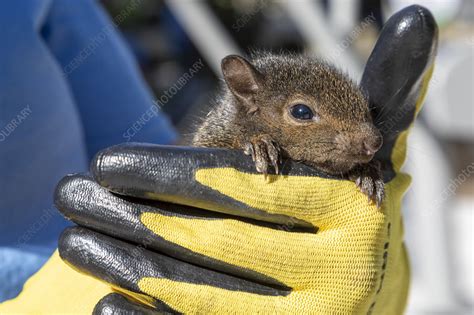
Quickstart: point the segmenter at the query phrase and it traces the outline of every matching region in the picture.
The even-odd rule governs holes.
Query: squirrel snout
[[[346,132],[342,132],[336,135],[335,142],[342,152],[346,152],[348,156],[356,162],[361,163],[366,163],[372,159],[377,151],[382,147],[383,142],[383,138],[380,132],[376,129],[370,126],[368,126],[361,130],[357,130]]]
[[[383,143],[383,139],[381,135],[379,134],[374,137],[370,137],[366,138],[363,142],[363,153],[369,156],[371,156],[375,154],[381,147]]]

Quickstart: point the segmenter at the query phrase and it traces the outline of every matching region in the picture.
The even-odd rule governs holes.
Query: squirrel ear
[[[242,57],[235,55],[229,55],[222,60],[221,65],[224,78],[229,88],[235,96],[248,105],[253,105],[254,101],[254,96],[260,87],[261,83],[262,75],[252,64]]]

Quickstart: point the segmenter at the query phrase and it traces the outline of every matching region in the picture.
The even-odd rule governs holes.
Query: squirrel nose
[[[378,136],[365,139],[363,143],[364,153],[369,156],[373,155],[381,148],[383,141],[383,139],[381,135],[378,135]]]

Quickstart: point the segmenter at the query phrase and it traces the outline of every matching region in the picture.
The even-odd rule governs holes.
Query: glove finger
[[[407,130],[415,118],[416,113],[420,108],[432,71],[437,45],[438,32],[436,23],[429,10],[417,5],[413,5],[402,10],[392,16],[384,26],[371,55],[368,60],[361,81],[361,87],[368,96],[375,123],[382,133],[384,140],[384,146],[377,152],[376,159],[385,162],[384,168],[393,174],[393,168],[391,164],[392,151],[396,140],[402,131]]]
[[[294,299],[303,300],[308,298],[304,292],[293,292],[289,290],[280,290],[224,274],[198,267],[166,256],[144,250],[137,252],[133,250],[135,246],[80,227],[73,227],[65,230],[59,240],[59,254],[63,260],[77,270],[110,284],[137,300],[152,307],[156,307],[156,300],[163,301],[171,308],[184,313],[190,312],[233,313],[237,310],[241,313],[249,313],[253,311],[275,313],[281,305],[287,308],[291,303],[295,303]],[[292,300],[285,302],[288,298]]]
[[[230,150],[218,149],[164,146],[137,144],[127,144],[112,147],[100,152],[92,163],[91,171],[94,177],[100,184],[113,192],[124,195],[148,199],[154,199],[192,206],[242,217],[284,225],[290,222],[297,227],[316,227],[315,222],[334,208],[336,203],[343,203],[356,199],[363,200],[364,196],[358,192],[353,182],[324,177],[314,169],[299,163],[287,161],[282,170],[283,175],[268,175],[266,179],[262,174],[255,174],[253,162],[241,152]]]
[[[82,227],[70,227],[63,231],[60,237],[58,247],[60,256],[64,261],[78,270],[126,291],[143,294],[137,283],[144,278],[168,279],[173,281],[184,282],[220,288],[227,290],[244,292],[272,296],[283,296],[290,294],[288,290],[278,289],[190,264],[134,245],[93,231]],[[146,300],[145,302],[154,306],[156,301]]]
[[[156,300],[156,308],[151,308],[141,304],[133,302],[129,300],[120,294],[116,293],[112,293],[107,295],[98,302],[95,307],[93,311],[93,315],[125,314],[142,315],[174,314],[180,314],[172,309],[164,303]]]
[[[236,218],[223,214],[215,213],[194,208],[160,202],[156,202],[145,204],[139,202],[143,200],[126,200],[111,193],[105,188],[96,183],[92,178],[84,175],[76,175],[63,178],[58,185],[55,194],[55,203],[57,208],[65,217],[82,226],[140,245],[137,250],[144,247],[150,248],[164,253],[170,256],[215,270],[229,274],[278,287],[286,287],[280,281],[249,269],[203,255],[168,240],[157,234],[151,229],[142,223],[143,216],[155,214],[171,220],[175,218],[186,218],[192,220],[205,220],[211,222],[218,220]],[[177,227],[167,226],[166,230],[173,229]],[[203,230],[194,230],[198,233]]]

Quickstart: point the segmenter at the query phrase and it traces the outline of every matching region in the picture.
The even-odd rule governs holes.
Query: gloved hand
[[[68,176],[59,183],[55,197],[56,205],[64,215],[79,225],[64,231],[59,243],[59,251],[62,259],[75,269],[108,283],[118,292],[104,297],[95,308],[96,312],[136,312],[233,313],[401,314],[405,305],[409,274],[403,240],[403,229],[400,214],[401,199],[410,182],[409,176],[399,172],[405,158],[407,131],[420,108],[432,70],[437,41],[437,27],[430,12],[418,6],[412,6],[396,14],[387,22],[368,62],[360,85],[369,97],[375,119],[384,137],[384,145],[376,158],[382,161],[386,183],[386,197],[381,209],[369,203],[353,182],[329,176],[303,165],[289,161],[284,164],[281,175],[270,175],[268,179],[255,172],[253,162],[241,152],[219,149],[186,148],[145,145],[120,145],[101,152],[92,163],[91,170],[94,178],[82,175]],[[64,278],[66,288],[81,284],[83,280],[73,283]],[[57,264],[55,260],[49,263],[51,268]]]
[[[369,204],[365,196],[358,191],[354,183],[326,175],[303,165],[287,161],[280,176],[270,175],[269,180],[254,171],[254,164],[240,152],[224,150],[143,145],[121,145],[107,149],[98,154],[91,167],[94,179],[81,175],[66,177],[57,187],[56,204],[64,215],[80,226],[65,230],[60,240],[59,249],[62,259],[79,270],[109,283],[131,299],[153,308],[189,313],[352,313],[401,314],[406,300],[409,271],[402,239],[403,231],[400,215],[400,202],[410,182],[409,176],[399,172],[405,156],[407,130],[420,107],[432,69],[437,33],[435,22],[429,12],[414,5],[398,13],[388,21],[367,64],[361,84],[369,97],[375,119],[384,136],[384,146],[377,156],[383,165],[387,196],[381,210]],[[96,308],[97,313],[104,309],[146,309],[118,295],[106,297]]]
[[[351,182],[328,176],[301,164],[286,162],[281,176],[271,176],[269,181],[255,172],[252,162],[240,152],[217,149],[184,148],[144,145],[120,145],[98,153],[91,169],[94,179],[81,175],[66,177],[57,187],[56,204],[62,213],[81,227],[68,228],[60,238],[59,248],[62,259],[79,270],[109,283],[131,298],[152,308],[157,307],[183,312],[234,313],[268,312],[371,313],[400,314],[404,309],[408,280],[407,260],[402,240],[402,226],[400,218],[400,201],[409,183],[409,177],[399,171],[405,155],[406,131],[419,109],[432,68],[437,32],[432,16],[421,7],[410,7],[393,16],[386,25],[368,62],[361,84],[369,97],[375,119],[384,136],[384,145],[377,157],[383,163],[387,195],[381,210],[370,204]],[[98,307],[136,308],[140,306],[123,299],[115,305],[116,295],[103,300]]]

